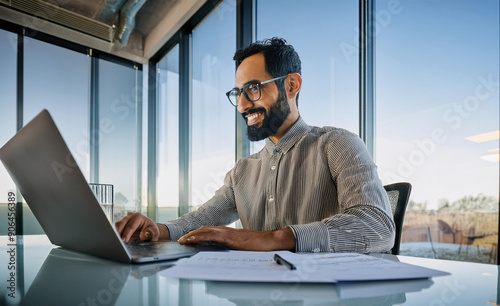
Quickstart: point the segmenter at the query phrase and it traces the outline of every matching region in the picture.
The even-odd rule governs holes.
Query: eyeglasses
[[[282,79],[283,79],[289,76],[288,75],[275,78],[260,82],[252,83],[247,84],[240,89],[234,88],[226,93],[226,95],[233,106],[237,107],[237,101],[239,96],[243,93],[246,99],[251,102],[257,102],[261,97],[261,85]]]

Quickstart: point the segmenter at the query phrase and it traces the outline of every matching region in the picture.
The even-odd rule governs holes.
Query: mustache
[[[241,113],[241,114],[244,118],[248,115],[258,112],[261,112],[266,113],[266,112],[265,108],[260,107],[258,108],[251,109],[245,112]]]

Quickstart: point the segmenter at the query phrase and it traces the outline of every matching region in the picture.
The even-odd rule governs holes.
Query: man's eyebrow
[[[251,84],[260,83],[261,81],[255,79],[251,79],[253,80],[250,80],[245,83],[244,83],[242,87],[247,86],[245,85]],[[235,86],[236,87],[231,88],[234,90],[234,89],[239,90],[242,88],[239,88]]]
[[[251,80],[250,80],[243,84],[245,85],[242,86],[245,86],[249,84],[253,84],[262,82],[259,80],[253,79]]]

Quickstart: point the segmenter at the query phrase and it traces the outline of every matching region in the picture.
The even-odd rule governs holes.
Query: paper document
[[[230,251],[228,252],[200,252],[192,257],[179,260],[174,266],[161,272],[164,276],[180,278],[219,281],[259,282],[292,282],[333,283],[347,281],[389,280],[427,278],[437,276],[448,275],[449,273],[361,254],[353,253],[306,253],[299,254],[286,251],[272,252],[258,252]],[[275,253],[297,266],[297,270],[291,270],[285,266],[277,264],[274,260]]]

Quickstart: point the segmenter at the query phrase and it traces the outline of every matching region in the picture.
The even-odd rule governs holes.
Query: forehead
[[[236,72],[235,86],[240,88],[248,82],[253,80],[262,81],[269,79],[270,75],[266,71],[265,58],[262,53],[258,53],[249,57],[242,61],[238,68]]]

